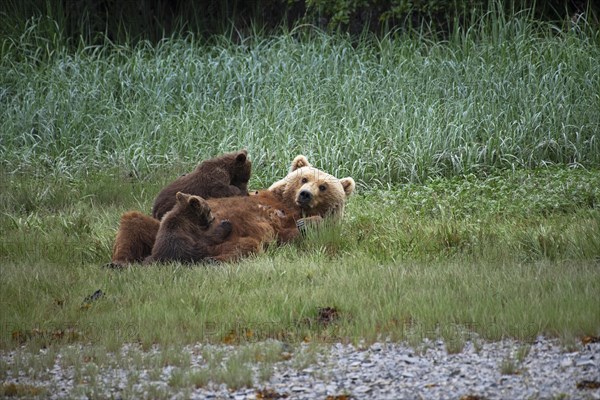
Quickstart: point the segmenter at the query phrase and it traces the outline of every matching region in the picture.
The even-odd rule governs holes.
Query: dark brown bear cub
[[[179,192],[200,196],[204,199],[248,195],[247,185],[251,174],[251,163],[247,156],[247,150],[242,150],[237,152],[225,154],[219,157],[203,161],[191,173],[181,176],[161,191],[154,202],[152,216],[160,220],[175,204],[175,194]]]
[[[230,221],[224,219],[217,223],[207,202],[202,197],[176,192],[176,203],[172,210],[166,213],[160,225],[152,251],[152,255],[146,259],[144,263],[177,261],[189,263],[201,261],[216,255],[214,246],[222,243],[228,238],[232,231],[232,225]]]

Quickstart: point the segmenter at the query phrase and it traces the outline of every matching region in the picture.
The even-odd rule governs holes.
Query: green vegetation
[[[219,34],[235,36],[277,31],[299,25],[311,25],[333,32],[349,32],[354,34],[368,30],[380,34],[385,34],[398,30],[406,31],[416,27],[429,34],[445,35],[457,24],[466,28],[475,20],[488,12],[498,12],[510,15],[527,15],[533,18],[567,27],[582,18],[597,26],[600,7],[595,1],[547,0],[534,2],[525,0],[287,0],[257,0],[250,2],[239,0],[231,0],[216,3],[210,0],[178,1],[151,0],[119,2],[91,2],[87,0],[71,0],[67,3],[60,0],[5,0],[0,3],[0,36],[7,33],[10,37],[21,30],[26,20],[42,17],[47,32],[59,31],[75,43],[99,44],[107,37],[114,43],[148,40],[154,43],[179,32],[190,32],[203,37]]]
[[[414,34],[378,39],[365,36],[357,42],[300,28],[286,35],[232,42],[223,38],[200,44],[191,37],[166,39],[154,47],[148,44],[68,48],[60,36],[44,37],[34,22],[20,35],[2,39],[0,69],[0,304],[0,348],[9,349],[24,344],[32,348],[90,342],[114,352],[125,343],[183,345],[197,342],[242,343],[272,338],[291,343],[393,339],[418,343],[423,336],[447,338],[450,352],[458,351],[473,332],[488,340],[508,336],[526,340],[542,334],[570,339],[582,335],[597,335],[600,329],[600,145],[597,137],[600,125],[600,35],[592,30],[560,32],[519,19],[499,20],[490,15],[468,30],[456,30],[447,41],[433,42]],[[106,269],[120,214],[129,208],[148,211],[159,188],[204,158],[246,147],[254,163],[253,188],[265,187],[285,174],[294,155],[304,154],[319,167],[339,177],[352,176],[358,181],[358,193],[350,199],[344,222],[311,233],[303,240],[231,265],[135,267],[121,271]],[[237,387],[248,383],[249,367],[233,358],[230,364],[210,372],[176,373],[168,384],[176,387],[218,380]],[[323,321],[319,309],[333,309],[335,318]],[[100,288],[104,295],[94,301],[83,300]],[[79,366],[81,376],[94,376],[95,372]],[[3,391],[27,391],[34,389],[10,386]],[[185,367],[185,359],[167,362]]]
[[[37,398],[60,391],[55,382],[51,382],[52,370],[57,364],[63,371],[71,371],[73,379],[72,394],[87,397],[106,397],[106,384],[101,377],[109,371],[125,380],[119,394],[124,398],[135,398],[147,396],[154,398],[170,398],[175,394],[187,393],[195,388],[208,388],[212,385],[226,384],[228,388],[233,390],[244,387],[251,387],[255,376],[257,382],[265,382],[270,378],[275,364],[289,359],[292,355],[284,351],[285,346],[278,342],[270,341],[258,344],[247,344],[239,346],[215,347],[209,345],[181,347],[168,346],[160,349],[156,347],[146,352],[133,344],[113,353],[102,346],[58,346],[52,345],[42,351],[31,354],[28,349],[17,349],[14,353],[14,361],[10,367],[0,364],[0,377],[16,376],[27,370],[28,376],[39,381],[49,381],[47,386],[38,387],[24,384],[5,383],[0,386],[0,395],[7,397]],[[308,346],[298,346],[296,354],[298,358],[311,357],[312,348]],[[190,353],[200,357],[204,364],[198,365],[192,362]],[[143,386],[144,378],[149,379],[146,385],[148,393]]]
[[[21,36],[2,40],[0,68],[0,127],[3,133],[0,149],[3,170],[17,173],[69,177],[109,168],[140,178],[159,171],[167,172],[183,163],[188,170],[197,160],[244,146],[254,158],[256,186],[265,186],[280,176],[296,153],[304,153],[322,168],[338,176],[350,175],[358,179],[363,189],[425,180],[429,177],[489,173],[497,169],[541,167],[554,164],[597,168],[600,162],[600,142],[597,137],[600,115],[599,33],[561,33],[517,19],[504,22],[489,16],[467,31],[457,30],[449,42],[430,42],[416,36],[365,38],[356,44],[343,37],[320,34],[304,27],[291,34],[268,38],[250,38],[238,45],[224,39],[210,45],[199,44],[193,38],[165,40],[154,47],[143,43],[133,47],[107,44],[71,51],[56,37],[39,36],[33,23]]]
[[[151,268],[139,266],[123,271],[105,269],[120,214],[127,207],[110,199],[98,202],[93,189],[97,179],[57,186],[23,181],[8,187],[18,200],[25,196],[25,188],[49,199],[24,212],[11,197],[4,203],[17,208],[3,213],[0,220],[6,235],[0,246],[2,269],[2,326],[9,327],[0,339],[5,348],[25,341],[39,344],[88,341],[116,348],[125,342],[184,344],[199,341],[234,343],[272,338],[295,342],[306,339],[319,341],[391,338],[417,341],[424,336],[443,336],[464,344],[464,329],[476,332],[491,340],[507,336],[529,339],[541,334],[564,336],[595,334],[599,328],[598,309],[600,242],[600,173],[581,170],[547,169],[534,172],[518,171],[486,178],[469,177],[431,180],[428,184],[407,184],[397,190],[375,191],[356,195],[349,203],[344,223],[314,232],[299,243],[269,250],[266,254],[233,265],[188,267],[175,264]],[[155,192],[149,183],[122,188],[130,197],[123,202],[148,211]],[[328,326],[318,322],[319,307],[335,307],[340,317]],[[105,296],[88,304],[82,300],[100,288]],[[63,190],[64,201],[54,202],[54,187]]]

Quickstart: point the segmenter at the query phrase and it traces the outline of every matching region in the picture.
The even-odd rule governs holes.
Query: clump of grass
[[[218,370],[211,376],[211,380],[217,383],[223,383],[227,385],[227,387],[235,390],[244,387],[252,387],[253,381],[252,377],[253,375],[253,370],[251,365],[241,357],[236,355],[234,356],[230,356],[225,363],[225,367]]]
[[[163,368],[168,366],[181,367],[189,367],[191,361],[190,354],[178,348],[168,347],[155,352],[152,352],[146,356],[146,366],[149,368],[157,367],[158,368]]]
[[[525,344],[523,344],[518,347],[516,351],[515,358],[518,363],[523,363],[529,354],[530,350],[531,349],[529,345]]]
[[[519,374],[523,372],[522,366],[530,351],[530,346],[526,344],[519,344],[515,350],[509,355],[503,358],[499,365],[500,371],[503,375],[512,375]]]
[[[299,370],[302,370],[316,364],[323,356],[322,346],[318,343],[311,342],[306,345],[301,346],[297,352],[292,360],[292,367]]]
[[[268,379],[272,373],[273,364],[282,360],[281,355],[281,344],[274,342],[265,342],[239,346],[233,349],[226,354],[220,349],[204,349],[202,355],[207,364],[199,368],[194,368],[186,372],[171,378],[177,380],[173,385],[186,386],[192,385],[197,388],[205,387],[211,384],[225,384],[228,388],[233,390],[245,387],[251,387],[255,381],[262,382]]]
[[[508,357],[504,358],[500,364],[500,370],[501,374],[506,375],[512,375],[519,374],[518,364],[512,358]]]
[[[168,399],[173,395],[169,392],[169,388],[164,384],[160,383],[150,383],[145,390],[145,394],[149,397],[155,399]]]
[[[197,369],[193,371],[188,375],[188,379],[191,385],[192,385],[196,388],[202,388],[207,386],[211,380],[211,375],[209,369],[202,368],[204,369]]]
[[[168,385],[174,388],[180,389],[186,387],[188,383],[186,377],[187,379],[187,376],[184,369],[179,368],[174,368],[171,372],[168,381]]]
[[[16,383],[3,383],[0,387],[0,394],[5,397],[30,398],[36,398],[41,397],[47,394],[47,390],[43,387],[32,385]]]

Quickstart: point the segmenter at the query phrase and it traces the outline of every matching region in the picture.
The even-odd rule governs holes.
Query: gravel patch
[[[233,389],[226,384],[228,377],[220,383],[202,379],[211,374],[210,354],[220,354],[219,364],[224,365],[245,346],[211,345],[201,344],[185,347],[181,353],[190,357],[176,362],[162,360],[153,368],[138,359],[161,355],[157,347],[145,353],[133,346],[125,346],[120,354],[106,354],[98,359],[84,357],[79,361],[65,361],[85,347],[64,348],[49,357],[45,349],[36,354],[30,354],[24,349],[0,353],[0,374],[5,395],[17,394],[24,397],[61,398],[90,398],[247,399],[267,398],[308,399],[538,399],[600,399],[600,343],[577,344],[566,348],[554,340],[539,338],[535,342],[526,343],[509,340],[497,342],[467,342],[461,352],[454,354],[448,352],[443,341],[424,341],[417,348],[401,343],[378,343],[355,346],[344,344],[290,346],[280,342],[269,342],[270,348],[280,346],[277,358],[268,362],[258,359],[253,362],[246,360],[240,371],[230,371],[230,379],[249,371],[251,385],[237,380]]]

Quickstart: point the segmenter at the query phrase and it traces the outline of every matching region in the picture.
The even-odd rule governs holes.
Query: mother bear
[[[347,197],[355,190],[355,181],[350,177],[339,179],[312,166],[304,155],[299,155],[293,161],[286,177],[274,183],[267,189],[258,191],[251,196],[207,199],[207,202],[216,220],[230,220],[232,229],[230,235],[213,249],[211,258],[220,261],[232,261],[261,251],[265,245],[273,242],[284,243],[294,239],[300,232],[299,228],[307,221],[317,222],[326,217],[338,217],[342,215]],[[127,218],[122,218],[113,251],[112,264],[117,266],[143,261],[150,255],[160,224],[158,220],[138,212],[126,213]]]

